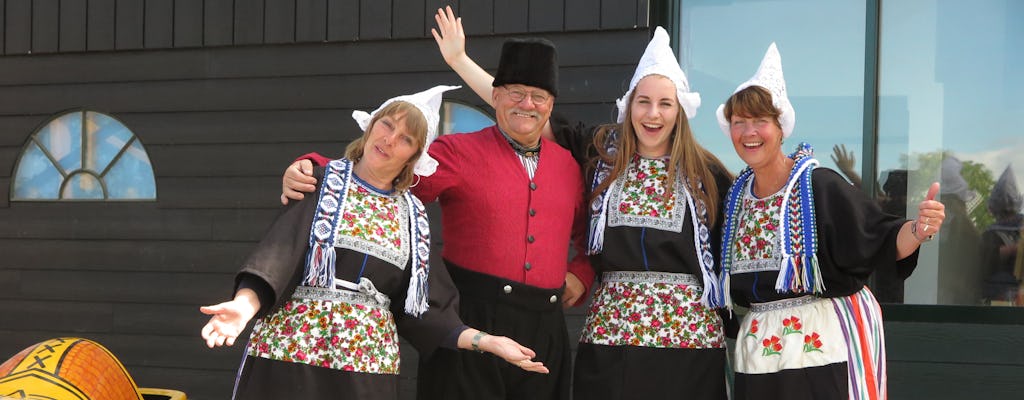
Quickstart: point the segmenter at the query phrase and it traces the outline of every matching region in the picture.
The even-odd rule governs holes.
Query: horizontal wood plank
[[[313,110],[227,111],[192,112],[116,113],[117,117],[138,136],[144,145],[175,145],[198,144],[317,142],[335,141],[342,144],[359,137],[351,131],[342,128],[357,126],[351,117],[352,109],[321,109]],[[38,117],[21,117],[8,123],[7,117],[0,117],[0,129],[10,125],[30,131]],[[23,141],[11,140],[11,145],[20,145]]]
[[[904,362],[891,360],[888,364],[889,398],[896,399],[1008,399],[1019,398],[1024,391],[1024,383],[1020,378],[1024,373],[1024,367],[1018,365],[1014,366],[956,363]],[[937,352],[957,346],[956,342],[947,342],[944,347],[933,349]],[[963,347],[975,348],[961,343]]]
[[[0,344],[0,354],[6,350],[12,355],[33,344],[56,337],[79,337],[91,340],[107,348],[131,372],[134,368],[145,367],[192,369],[199,371],[233,371],[238,365],[243,349],[239,344],[228,348],[209,349],[199,335],[179,336],[107,334],[78,334],[66,331],[48,330],[16,331],[0,328],[0,336],[5,338],[5,343]]]
[[[154,112],[167,110],[200,112],[205,111],[333,109],[342,108],[372,110],[386,99],[426,87],[425,82],[456,82],[449,71],[417,74],[388,74],[342,75],[262,79],[258,78],[204,81],[160,81],[132,83],[100,83],[35,86],[11,86],[4,89],[6,96],[0,98],[1,115],[52,114],[62,110],[84,107],[109,113],[140,112]],[[611,92],[607,84],[596,85],[595,82],[628,82],[633,66],[628,66],[563,67],[558,103],[591,103],[596,99],[611,100],[622,94],[617,90]],[[362,96],[339,96],[339,93],[362,93]]]
[[[277,176],[247,178],[249,177],[163,177],[159,179],[158,192],[161,207],[180,209],[185,208],[206,209],[275,208],[279,206],[279,197],[281,193],[281,175],[285,172],[283,167]],[[291,159],[286,156],[281,160],[290,163]]]
[[[13,57],[0,64],[0,86],[98,82],[127,82],[161,80],[272,77],[449,71],[432,39],[382,40],[356,42],[310,43],[285,46],[248,46],[177,50],[173,52],[153,51],[122,53],[87,53],[57,54],[46,57]],[[590,34],[573,32],[543,35],[557,45],[561,67],[623,64],[634,68],[649,37],[647,29],[603,31],[599,39]],[[486,69],[491,70],[496,67],[502,44],[507,38],[502,36],[480,36],[467,39],[467,52]],[[622,51],[593,52],[594,40],[600,40],[601,47]],[[75,69],[67,69],[68,64],[75,64]]]
[[[230,177],[280,177],[287,166],[297,157],[308,152],[315,151],[330,155],[341,155],[343,148],[337,141],[326,143],[295,143],[235,145],[227,144],[148,146],[147,150],[154,167],[154,171],[157,177],[209,177],[213,176]],[[189,160],[182,164],[181,160]]]
[[[4,239],[2,243],[4,250],[3,267],[9,269],[32,270],[127,271],[144,272],[203,273],[232,273],[238,269],[248,253],[255,248],[256,241],[172,241],[150,240],[113,240],[109,239],[89,240],[31,239]]]
[[[77,301],[46,301],[32,298],[32,300],[14,299],[6,299],[0,300],[0,315],[4,316],[1,330],[5,329],[18,330],[57,330],[71,332],[111,332],[113,328],[113,308],[112,304],[92,303]],[[4,354],[0,354],[0,358],[4,358]]]
[[[885,326],[887,339],[888,356],[891,361],[976,364],[991,364],[1024,366],[1024,327],[1019,325],[998,325],[943,323],[894,322],[889,321]],[[969,342],[971,346],[957,345]]]
[[[280,206],[268,201],[273,208],[257,209],[192,210],[186,209],[163,209],[152,203],[98,202],[65,203],[56,208],[53,202],[13,202],[7,209],[0,209],[0,239],[61,239],[65,240],[96,239],[112,240],[257,241],[270,225]]]
[[[22,270],[20,274],[20,286],[11,292],[0,293],[0,299],[11,300],[25,299],[61,301],[174,304],[183,305],[213,304],[225,301],[233,285],[234,273],[226,274],[151,273],[122,271],[118,272],[94,271],[42,271]]]

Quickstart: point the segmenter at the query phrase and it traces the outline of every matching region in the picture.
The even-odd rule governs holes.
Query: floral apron
[[[339,370],[381,374],[399,374],[399,344],[394,318],[389,309],[390,300],[386,296],[374,291],[368,293],[315,287],[298,286],[290,300],[275,312],[258,321],[253,329],[247,351],[249,356],[296,363],[301,363]]]
[[[582,333],[581,342],[614,346],[634,346],[664,348],[724,348],[724,339],[720,317],[714,310],[704,306],[699,301],[702,291],[699,279],[695,275],[660,272],[628,271],[613,271],[602,274],[602,283],[597,290]]]

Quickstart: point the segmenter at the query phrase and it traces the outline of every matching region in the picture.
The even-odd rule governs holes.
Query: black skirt
[[[233,400],[279,400],[283,399],[296,400],[332,399],[398,400],[399,375],[352,372],[256,357],[246,356],[240,369]]]
[[[574,370],[573,395],[574,400],[649,399],[672,399],[727,400],[726,363],[726,348],[698,349],[661,348],[630,346],[613,346],[585,343],[579,343]]]

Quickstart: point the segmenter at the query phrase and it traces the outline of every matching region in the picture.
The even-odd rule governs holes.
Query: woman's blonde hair
[[[719,159],[696,142],[691,130],[684,109],[677,103],[677,114],[673,131],[670,135],[670,156],[667,164],[668,178],[665,189],[667,193],[672,190],[678,174],[690,179],[691,184],[695,184],[699,180],[703,185],[704,191],[692,186],[691,195],[702,201],[707,206],[708,225],[714,225],[718,213],[719,203],[719,191],[726,188],[718,188],[714,172],[724,173],[731,182],[732,177]],[[612,166],[610,173],[594,190],[591,196],[591,201],[604,191],[624,172],[636,153],[638,146],[636,133],[632,125],[632,104],[637,92],[631,92],[623,124],[610,124],[601,126],[594,138],[594,144],[598,151],[599,159]],[[607,143],[608,137],[616,129],[619,133],[614,146],[616,150],[614,156],[608,153]],[[671,197],[665,196],[666,202]]]
[[[346,148],[345,157],[355,163],[362,158],[366,142],[375,123],[385,116],[391,116],[399,123],[404,124],[410,134],[416,141],[417,150],[409,159],[393,181],[393,190],[400,192],[406,190],[412,185],[415,179],[413,171],[415,164],[424,150],[424,144],[426,140],[427,124],[426,120],[422,113],[417,107],[410,103],[402,101],[393,101],[375,114],[361,137],[350,143]]]

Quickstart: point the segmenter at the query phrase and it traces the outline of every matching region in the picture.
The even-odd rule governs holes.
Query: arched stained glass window
[[[484,128],[495,124],[494,120],[491,116],[477,108],[472,106],[452,101],[446,100],[442,102],[439,134],[464,133],[474,132]]]
[[[15,171],[11,201],[67,200],[71,201],[152,200],[156,198],[155,180],[149,157],[140,141],[125,125],[111,116],[91,111],[74,111],[59,115],[33,134],[20,157]]]

